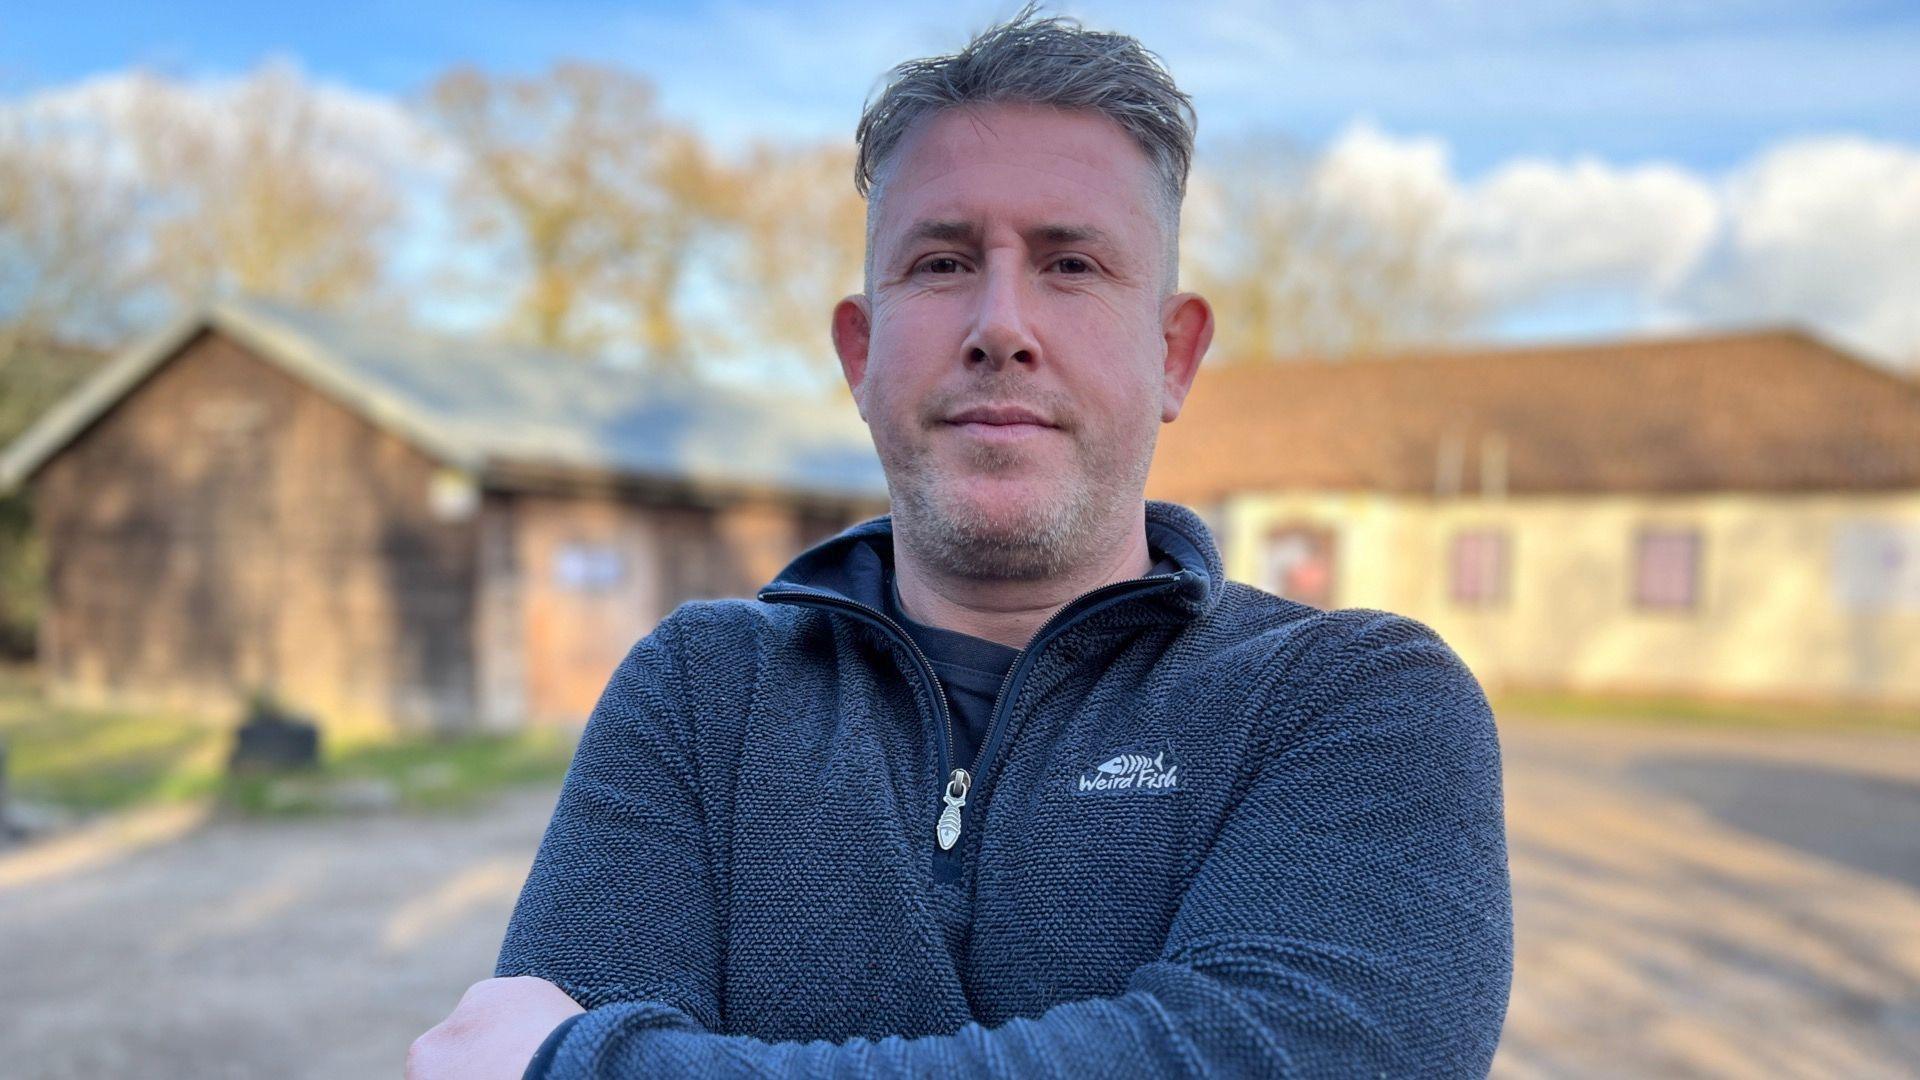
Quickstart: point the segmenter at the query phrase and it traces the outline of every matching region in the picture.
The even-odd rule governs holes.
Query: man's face
[[[963,577],[1030,578],[1051,576],[1101,548],[1099,532],[1140,499],[1159,424],[1175,417],[1211,331],[1211,312],[1191,293],[1163,299],[1165,248],[1154,171],[1146,155],[1124,129],[1100,115],[1025,105],[948,109],[916,124],[889,161],[875,204],[870,295],[845,299],[835,313],[835,343],[889,479],[896,528],[946,571]]]

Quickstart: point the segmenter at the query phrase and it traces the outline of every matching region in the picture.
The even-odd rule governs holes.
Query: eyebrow
[[[902,238],[902,244],[911,244],[927,240],[951,242],[969,242],[975,240],[979,230],[971,223],[959,220],[942,220],[922,219],[910,227]]]
[[[1056,225],[1039,226],[1028,234],[1030,239],[1038,239],[1048,244],[1091,244],[1112,247],[1112,238],[1106,231],[1091,225]]]
[[[1110,248],[1114,247],[1112,235],[1097,227],[1084,224],[1045,224],[1025,230],[1022,235],[1029,241],[1050,245],[1089,243]],[[962,220],[922,219],[909,228],[900,242],[905,246],[928,240],[977,243],[981,231],[976,223]]]

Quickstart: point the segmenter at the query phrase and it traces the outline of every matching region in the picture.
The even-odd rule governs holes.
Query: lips
[[[1010,405],[987,405],[973,407],[956,412],[947,418],[947,422],[953,424],[981,424],[995,426],[1028,425],[1043,427],[1055,426],[1039,414],[1022,406]]]

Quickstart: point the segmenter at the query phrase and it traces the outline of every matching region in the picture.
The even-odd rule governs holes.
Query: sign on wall
[[[608,590],[619,584],[624,575],[624,561],[620,551],[610,546],[581,542],[572,542],[561,545],[556,551],[554,558],[554,582],[561,588],[577,591],[594,592]]]

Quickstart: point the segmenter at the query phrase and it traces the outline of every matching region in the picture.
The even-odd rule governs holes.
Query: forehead
[[[916,123],[890,157],[881,193],[875,240],[883,249],[917,223],[928,218],[974,221],[991,228],[1002,223],[1021,228],[1067,218],[1084,220],[1116,234],[1143,240],[1151,227],[1156,178],[1148,155],[1122,126],[1099,113],[1021,105],[951,107]]]

